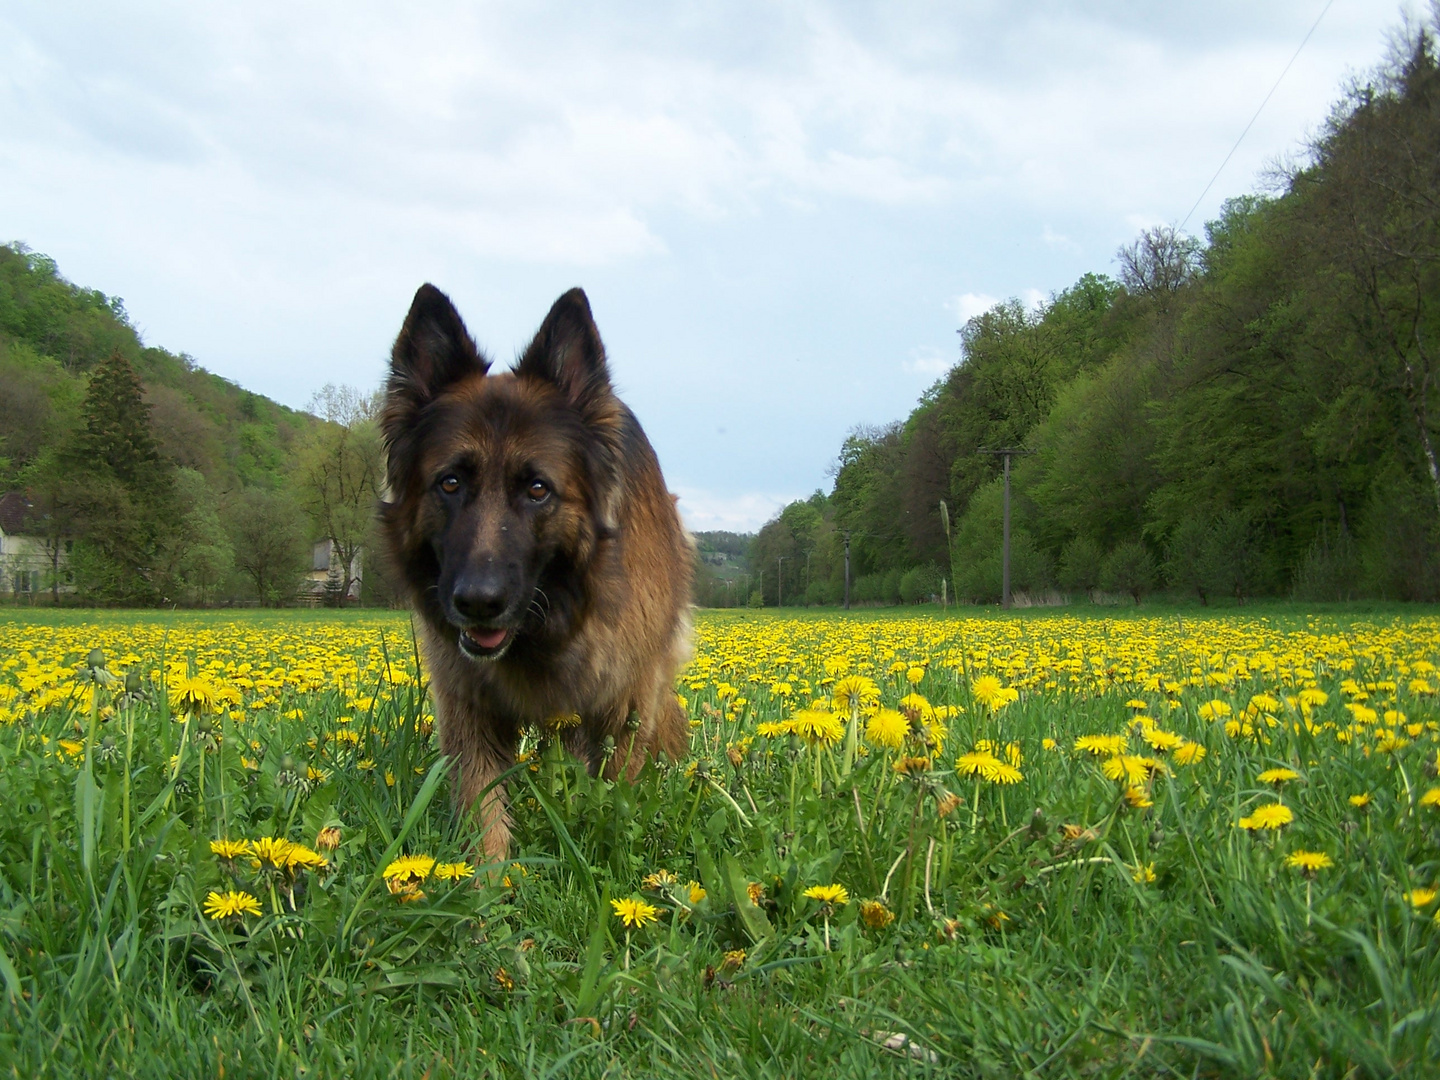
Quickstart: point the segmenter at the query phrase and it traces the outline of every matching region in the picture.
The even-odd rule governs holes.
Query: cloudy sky
[[[561,292],[577,283],[588,291],[621,392],[644,422],[692,528],[756,528],[784,501],[830,484],[827,470],[851,426],[899,419],[958,356],[956,328],[999,297],[1043,298],[1089,271],[1114,272],[1114,250],[1150,223],[1181,223],[1321,12],[1319,26],[1187,227],[1197,234],[1225,197],[1256,189],[1265,166],[1298,152],[1325,118],[1345,79],[1377,64],[1401,9],[1377,0],[1104,0],[1100,2],[658,3],[131,3],[112,5],[12,0],[0,7],[0,235],[53,256],[69,279],[122,297],[147,342],[190,354],[212,371],[297,408],[327,381],[374,387],[415,287],[428,280],[449,292],[484,348],[508,363]]]

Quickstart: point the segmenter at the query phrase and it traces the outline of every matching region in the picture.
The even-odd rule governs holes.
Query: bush
[[[904,573],[900,578],[899,589],[901,601],[908,604],[926,601],[940,593],[940,582],[942,574],[938,565],[931,563],[924,566],[914,568]]]
[[[764,606],[764,600],[762,592],[757,589],[751,593],[748,603],[748,607],[753,608],[760,608]]]
[[[1312,542],[1302,562],[1295,572],[1293,587],[1293,599],[1307,601],[1342,601],[1354,598],[1358,594],[1360,565],[1356,547],[1348,532],[1342,530],[1332,539],[1327,528],[1322,528],[1320,534]]]
[[[1059,569],[1059,584],[1066,590],[1089,594],[1101,584],[1101,571],[1104,555],[1098,543],[1088,536],[1078,536],[1068,542],[1061,553]]]
[[[1157,576],[1155,561],[1143,544],[1135,541],[1126,541],[1117,546],[1104,560],[1101,569],[1101,585],[1108,592],[1129,593],[1139,605],[1144,594],[1154,589]]]

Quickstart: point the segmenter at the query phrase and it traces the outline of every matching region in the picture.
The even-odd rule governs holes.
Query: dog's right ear
[[[474,373],[486,374],[490,363],[481,355],[449,297],[427,282],[419,288],[393,349],[387,396],[389,402],[414,409],[422,406],[459,379]]]

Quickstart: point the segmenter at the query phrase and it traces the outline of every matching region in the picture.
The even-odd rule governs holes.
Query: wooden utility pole
[[[848,530],[844,535],[844,610],[850,610],[851,604],[850,588],[851,584],[850,559],[850,534]]]
[[[777,608],[781,606],[783,601],[783,561],[788,557],[780,556],[777,559]]]
[[[981,448],[977,453],[1003,456],[1004,472],[1002,563],[1002,607],[1008,610],[1011,606],[1010,571],[1010,472],[1012,456],[1034,455],[1035,451],[1021,448],[1006,447],[994,449]]]

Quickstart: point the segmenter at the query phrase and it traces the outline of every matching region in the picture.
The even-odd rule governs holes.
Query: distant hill
[[[118,350],[140,375],[160,449],[176,466],[198,470],[216,492],[222,493],[253,486],[273,488],[280,484],[293,444],[320,421],[247,390],[199,366],[191,356],[144,344],[118,298],[66,281],[53,260],[18,243],[0,246],[0,491],[17,485],[23,470],[79,423],[78,414],[90,373],[99,361]]]

